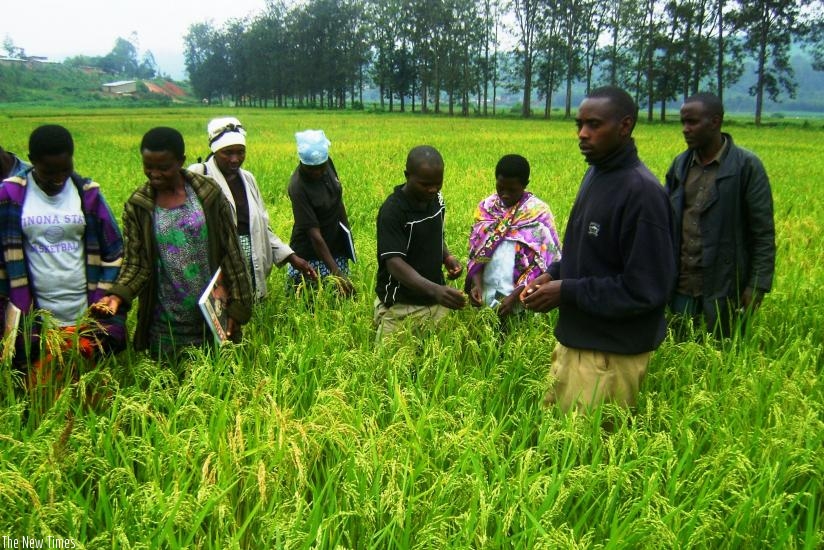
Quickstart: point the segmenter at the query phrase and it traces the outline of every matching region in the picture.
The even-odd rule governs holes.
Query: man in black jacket
[[[675,265],[671,229],[671,211],[664,188],[638,157],[632,134],[637,118],[638,108],[631,96],[619,88],[603,87],[592,91],[581,104],[576,120],[580,150],[590,166],[584,177],[569,218],[563,241],[563,258],[550,266],[547,273],[534,280],[522,293],[525,309],[544,312],[559,306],[559,315],[555,333],[558,342],[552,355],[552,385],[546,396],[546,403],[558,403],[562,409],[584,411],[605,401],[633,407],[652,352],[663,340],[666,330],[664,314],[675,277]]]
[[[738,324],[738,315],[758,308],[765,293],[771,290],[775,260],[775,236],[772,195],[768,178],[762,163],[754,154],[735,145],[731,136],[721,132],[724,110],[720,99],[712,94],[700,93],[687,99],[680,111],[683,133],[688,149],[674,160],[666,176],[666,188],[674,211],[675,229],[675,251],[678,263],[676,290],[670,305],[671,311],[682,318],[698,321],[703,317],[709,329],[722,336],[729,336]]]

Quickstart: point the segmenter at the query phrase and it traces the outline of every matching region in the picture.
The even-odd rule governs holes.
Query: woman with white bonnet
[[[242,168],[246,154],[246,130],[235,116],[212,119],[207,126],[208,137],[211,153],[205,162],[191,165],[189,171],[209,176],[216,181],[231,205],[242,249],[251,274],[256,298],[261,299],[267,295],[267,279],[274,264],[280,266],[288,262],[295,271],[311,279],[318,277],[313,268],[270,230],[268,214],[255,178],[252,173]]]
[[[354,294],[354,288],[349,278],[348,260],[354,260],[354,250],[352,245],[350,227],[342,196],[342,187],[329,153],[330,142],[322,130],[305,130],[295,134],[299,163],[292,175],[288,187],[288,192],[292,205],[294,221],[290,244],[297,254],[305,258],[321,277],[334,276],[341,292],[348,296]],[[296,289],[301,283],[301,274],[291,267],[288,271]]]

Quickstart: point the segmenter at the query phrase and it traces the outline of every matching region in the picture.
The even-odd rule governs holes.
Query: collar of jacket
[[[638,161],[637,149],[633,138],[630,138],[628,142],[603,159],[597,162],[591,163],[596,170],[601,172],[605,172],[627,167]]]
[[[223,193],[219,187],[211,178],[183,169],[181,171],[186,182],[190,184],[199,200],[203,203],[204,207],[209,204],[218,196]],[[155,201],[156,193],[149,183],[147,182],[133,194],[131,201],[134,205],[149,211],[153,211],[155,207]]]

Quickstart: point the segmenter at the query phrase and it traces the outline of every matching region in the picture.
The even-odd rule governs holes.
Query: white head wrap
[[[223,117],[211,120],[208,124],[207,129],[209,140],[210,148],[213,153],[218,151],[223,148],[234,145],[246,145],[246,132],[238,119],[234,117]]]
[[[306,130],[295,134],[299,159],[304,165],[313,166],[323,164],[328,158],[328,151],[331,143],[327,138],[322,130]]]

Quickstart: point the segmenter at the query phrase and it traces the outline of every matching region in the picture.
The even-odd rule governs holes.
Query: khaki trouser
[[[374,303],[374,323],[377,327],[376,344],[380,344],[385,337],[399,329],[404,323],[412,323],[422,325],[426,324],[433,325],[440,321],[450,310],[440,305],[417,305],[397,303],[388,308],[377,297]]]
[[[570,412],[573,408],[584,413],[602,403],[613,403],[627,407],[635,407],[641,382],[645,376],[651,353],[647,352],[635,355],[627,355],[571,348],[557,343],[551,357],[551,368],[552,384],[545,396],[545,405],[556,403],[566,412]]]

